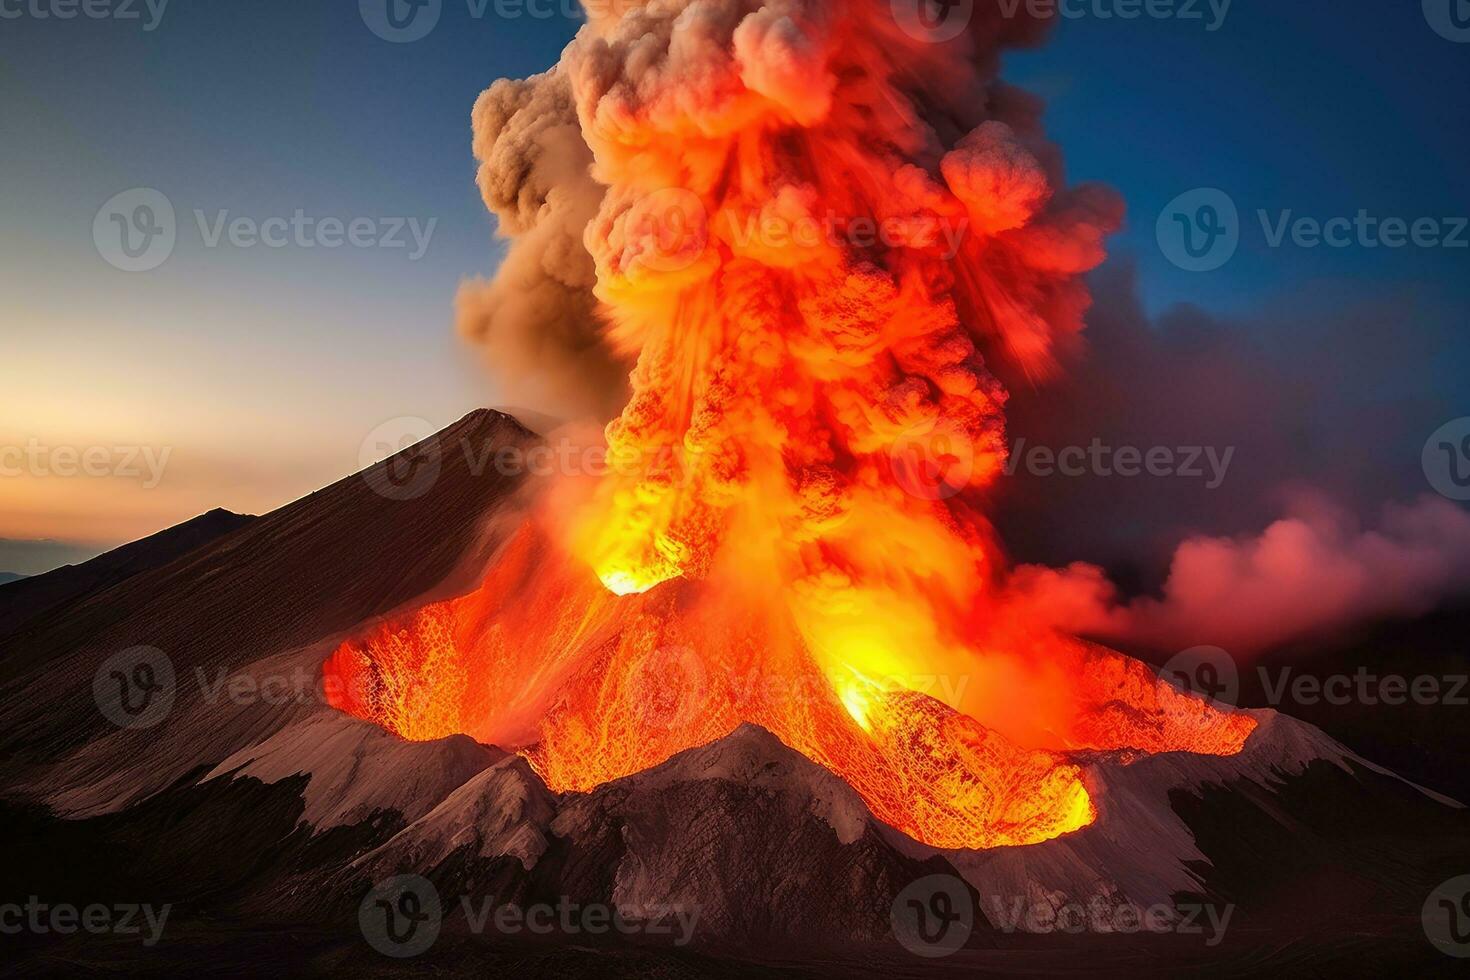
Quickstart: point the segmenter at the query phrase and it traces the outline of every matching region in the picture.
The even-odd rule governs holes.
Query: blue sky
[[[468,115],[476,95],[494,79],[546,69],[578,26],[568,17],[473,17],[465,0],[447,0],[437,29],[417,43],[389,44],[365,28],[356,0],[172,0],[154,30],[123,20],[0,18],[0,214],[0,289],[6,300],[0,373],[0,441],[142,443],[173,446],[171,481],[148,493],[109,481],[86,489],[1,480],[0,538],[54,538],[99,548],[158,529],[215,506],[260,512],[355,470],[362,438],[384,419],[409,415],[444,424],[497,396],[451,331],[452,299],[463,277],[492,273],[499,251],[473,182]],[[1217,31],[1199,21],[1064,19],[1047,47],[1009,57],[1006,77],[1047,97],[1050,131],[1067,152],[1072,179],[1109,182],[1129,201],[1129,226],[1112,242],[1115,261],[1135,264],[1143,303],[1152,314],[1184,302],[1245,323],[1264,310],[1309,308],[1317,314],[1394,293],[1417,298],[1402,328],[1445,337],[1422,368],[1423,383],[1447,401],[1466,404],[1470,249],[1270,248],[1254,216],[1257,209],[1323,218],[1367,212],[1406,219],[1468,215],[1470,46],[1437,35],[1415,3],[1236,0]],[[413,261],[404,249],[204,248],[193,210],[211,215],[406,218],[435,222],[427,253]],[[92,221],[103,201],[133,186],[160,189],[179,211],[179,244],[160,269],[127,274],[103,262],[92,242]],[[1220,270],[1194,274],[1174,267],[1155,243],[1154,220],[1169,200],[1195,187],[1219,187],[1237,203],[1243,220],[1239,253]],[[29,10],[36,0],[6,0],[5,10]]]

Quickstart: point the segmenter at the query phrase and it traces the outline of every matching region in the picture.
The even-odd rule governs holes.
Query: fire
[[[524,169],[503,158],[521,130],[548,125],[545,104],[564,106],[586,145],[603,198],[584,235],[611,344],[636,358],[628,404],[606,430],[607,473],[581,495],[570,521],[534,520],[515,537],[476,593],[430,606],[339,649],[327,667],[343,692],[337,705],[415,739],[460,733],[521,750],[554,789],[583,791],[755,722],[848,781],[880,819],[932,845],[963,848],[1032,843],[1086,826],[1096,816],[1074,750],[1238,752],[1253,723],[1173,691],[1139,663],[1014,621],[998,596],[1005,565],[984,514],[986,490],[1005,464],[1004,389],[986,358],[1024,377],[1050,372],[1054,346],[1079,331],[1089,296],[1080,276],[1103,259],[1102,241],[1122,217],[1116,197],[1100,187],[1064,188],[1059,157],[1043,138],[1034,101],[995,79],[1000,48],[1034,39],[1037,24],[977,7],[967,33],[940,42],[894,20],[890,0],[655,0],[585,26],[555,71],[527,83],[497,83],[476,111],[487,202]]]

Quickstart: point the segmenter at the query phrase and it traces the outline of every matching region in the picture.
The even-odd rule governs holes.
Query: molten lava
[[[1053,371],[1053,349],[1079,332],[1089,297],[1081,276],[1103,259],[1103,239],[1121,220],[1121,203],[1102,187],[1065,189],[1059,156],[1042,135],[1035,101],[996,79],[1000,49],[1035,40],[1044,24],[978,4],[965,31],[941,38],[894,17],[891,0],[654,0],[592,15],[552,72],[524,82],[497,82],[476,105],[476,145],[486,203],[503,213],[558,211],[560,189],[577,181],[529,151],[579,140],[602,200],[583,233],[610,345],[636,360],[629,403],[605,431],[608,472],[592,485],[557,489],[576,503],[566,521],[539,515],[512,539],[477,592],[422,609],[336,651],[327,674],[345,682],[337,705],[413,739],[460,733],[521,750],[554,789],[583,791],[755,722],[847,781],[883,821],[938,847],[1036,843],[1086,825],[1096,816],[1074,750],[1238,752],[1254,723],[1179,693],[1130,659],[1018,622],[999,597],[1005,567],[985,514],[985,492],[1005,464],[1005,388],[993,368],[1024,379]]]
[[[804,646],[793,624],[775,622],[754,591],[679,581],[636,595],[617,598],[528,524],[505,547],[481,588],[461,598],[435,603],[341,646],[324,667],[334,706],[419,741],[463,733],[488,743],[519,748],[551,788],[578,792],[658,764],[678,752],[713,741],[749,720],[848,781],[878,818],[922,841],[941,847],[983,847],[1040,842],[1089,824],[1096,814],[1070,749],[1236,753],[1255,725],[1248,716],[1226,713],[1161,681],[1147,667],[1111,651],[1053,636],[1020,653],[975,653],[968,674],[864,674],[849,665],[830,675]]]

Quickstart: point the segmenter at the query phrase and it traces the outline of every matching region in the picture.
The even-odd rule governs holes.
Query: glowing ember
[[[1125,657],[1027,628],[996,597],[1004,566],[983,513],[983,492],[1004,465],[1004,390],[980,352],[1032,376],[1051,370],[1053,344],[1077,331],[1089,298],[1080,276],[1103,259],[1102,240],[1122,216],[1114,195],[1096,187],[1063,190],[1059,157],[1041,136],[1034,102],[994,80],[998,49],[1034,39],[1036,24],[980,5],[967,34],[939,44],[895,24],[888,0],[718,0],[696,4],[664,0],[586,26],[555,71],[528,83],[497,83],[477,107],[476,144],[491,205],[515,170],[511,145],[557,105],[572,111],[605,195],[585,234],[613,344],[637,356],[630,402],[606,432],[609,473],[581,495],[567,534],[543,518],[519,533],[477,593],[426,608],[336,652],[327,673],[349,682],[338,706],[415,739],[461,733],[522,750],[553,789],[588,789],[755,722],[850,783],[881,819],[932,845],[976,847],[1037,842],[1085,826],[1095,815],[1079,769],[1060,753],[1077,749],[1237,752],[1253,724],[1174,691]]]

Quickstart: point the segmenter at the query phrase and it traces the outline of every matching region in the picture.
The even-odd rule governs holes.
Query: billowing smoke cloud
[[[1098,566],[1078,563],[1061,570],[1023,565],[1012,575],[1010,590],[1015,615],[1052,623],[1063,629],[1163,649],[1179,650],[1206,643],[1246,656],[1284,642],[1322,636],[1355,623],[1390,616],[1419,616],[1433,609],[1446,594],[1470,590],[1470,515],[1442,498],[1424,497],[1409,505],[1388,505],[1377,527],[1365,529],[1347,513],[1321,501],[1304,501],[1294,515],[1274,522],[1257,536],[1192,538],[1179,545],[1160,598],[1143,597],[1126,603]]]
[[[628,365],[612,353],[605,341],[593,293],[595,270],[582,235],[600,207],[604,189],[590,177],[591,153],[581,135],[565,76],[555,70],[529,80],[499,80],[478,99],[473,114],[474,152],[479,161],[478,184],[486,205],[498,217],[500,234],[513,240],[494,280],[465,283],[457,299],[457,322],[461,335],[480,345],[505,402],[562,418],[611,417],[625,400]]]
[[[1016,562],[1063,565],[1079,559],[1104,566],[1133,586],[1157,588],[1177,545],[1189,536],[1255,534],[1282,515],[1301,492],[1320,494],[1358,515],[1375,515],[1387,504],[1411,500],[1428,489],[1420,462],[1424,441],[1443,423],[1467,412],[1444,393],[1455,388],[1457,353],[1463,349],[1463,313],[1424,290],[1406,286],[1356,297],[1351,283],[1311,284],[1301,297],[1280,296],[1259,313],[1227,318],[1183,305],[1151,318],[1141,306],[1131,265],[1113,262],[1091,278],[1096,305],[1088,313],[1084,344],[1068,356],[1057,379],[1041,385],[1011,384],[1007,415],[1010,440],[1022,450],[1010,477],[997,484],[996,522]],[[1109,470],[1066,476],[1029,467],[1027,451],[1089,447],[1094,440],[1111,449],[1199,448],[1195,474],[1123,477]],[[1215,486],[1205,450],[1231,461]]]
[[[1268,312],[1229,320],[1181,306],[1151,321],[1138,302],[1132,268],[1122,263],[1096,275],[1086,340],[1055,384],[1017,388],[1008,408],[1012,439],[1024,455],[1001,485],[998,526],[1020,569],[1011,587],[1032,615],[1103,637],[1168,651],[1209,643],[1244,655],[1295,639],[1320,637],[1384,616],[1414,616],[1470,592],[1466,553],[1470,515],[1445,499],[1430,498],[1420,459],[1425,438],[1458,412],[1426,377],[1444,350],[1454,349],[1458,321],[1426,295],[1409,290],[1351,302],[1280,299]],[[1198,475],[1031,472],[1023,457],[1030,448],[1087,447],[1095,441],[1109,448],[1168,449],[1200,448],[1231,462],[1217,486],[1202,454]]]
[[[511,400],[554,413],[608,418],[613,453],[642,462],[607,481],[594,544],[580,549],[620,591],[709,572],[714,552],[756,500],[800,556],[776,576],[814,605],[873,581],[885,596],[920,594],[972,608],[976,560],[995,571],[984,512],[1000,507],[1002,536],[1023,561],[1062,565],[1077,558],[1142,572],[1133,583],[1163,585],[1162,599],[1126,601],[1095,566],[1050,573],[1026,567],[1011,582],[1012,599],[1046,596],[1050,618],[1088,631],[1154,643],[1231,642],[1245,649],[1331,628],[1352,617],[1414,611],[1463,580],[1413,527],[1456,531],[1454,508],[1392,510],[1379,531],[1360,533],[1320,508],[1273,524],[1290,492],[1307,485],[1364,514],[1414,483],[1421,437],[1447,416],[1417,395],[1411,376],[1428,358],[1401,329],[1402,303],[1237,329],[1191,309],[1174,310],[1155,326],[1140,312],[1128,269],[1104,278],[1086,346],[1074,342],[1091,296],[1079,277],[1103,259],[1102,241],[1122,215],[1114,197],[1099,187],[1066,188],[1059,155],[1042,134],[1039,102],[996,78],[1000,50],[1037,40],[1045,24],[977,8],[965,35],[936,44],[905,31],[886,0],[660,0],[597,6],[556,69],[527,80],[496,82],[475,107],[481,193],[513,244],[494,282],[466,285],[459,302],[462,331],[482,343]],[[1210,450],[1231,464],[1218,485],[1179,477],[1145,480],[998,477],[1009,440],[1058,450],[1069,445]],[[938,504],[902,498],[883,467],[915,432],[937,429],[973,450],[966,487],[935,487]],[[902,230],[896,241],[860,247],[851,236],[854,218]],[[897,604],[886,619],[932,623],[940,613]],[[1373,560],[1403,572],[1405,586],[1373,585]],[[650,458],[681,460],[680,474],[642,469]],[[801,229],[826,227],[828,235],[802,242]],[[1275,595],[1295,596],[1286,616]],[[1300,594],[1321,579],[1315,602]]]

